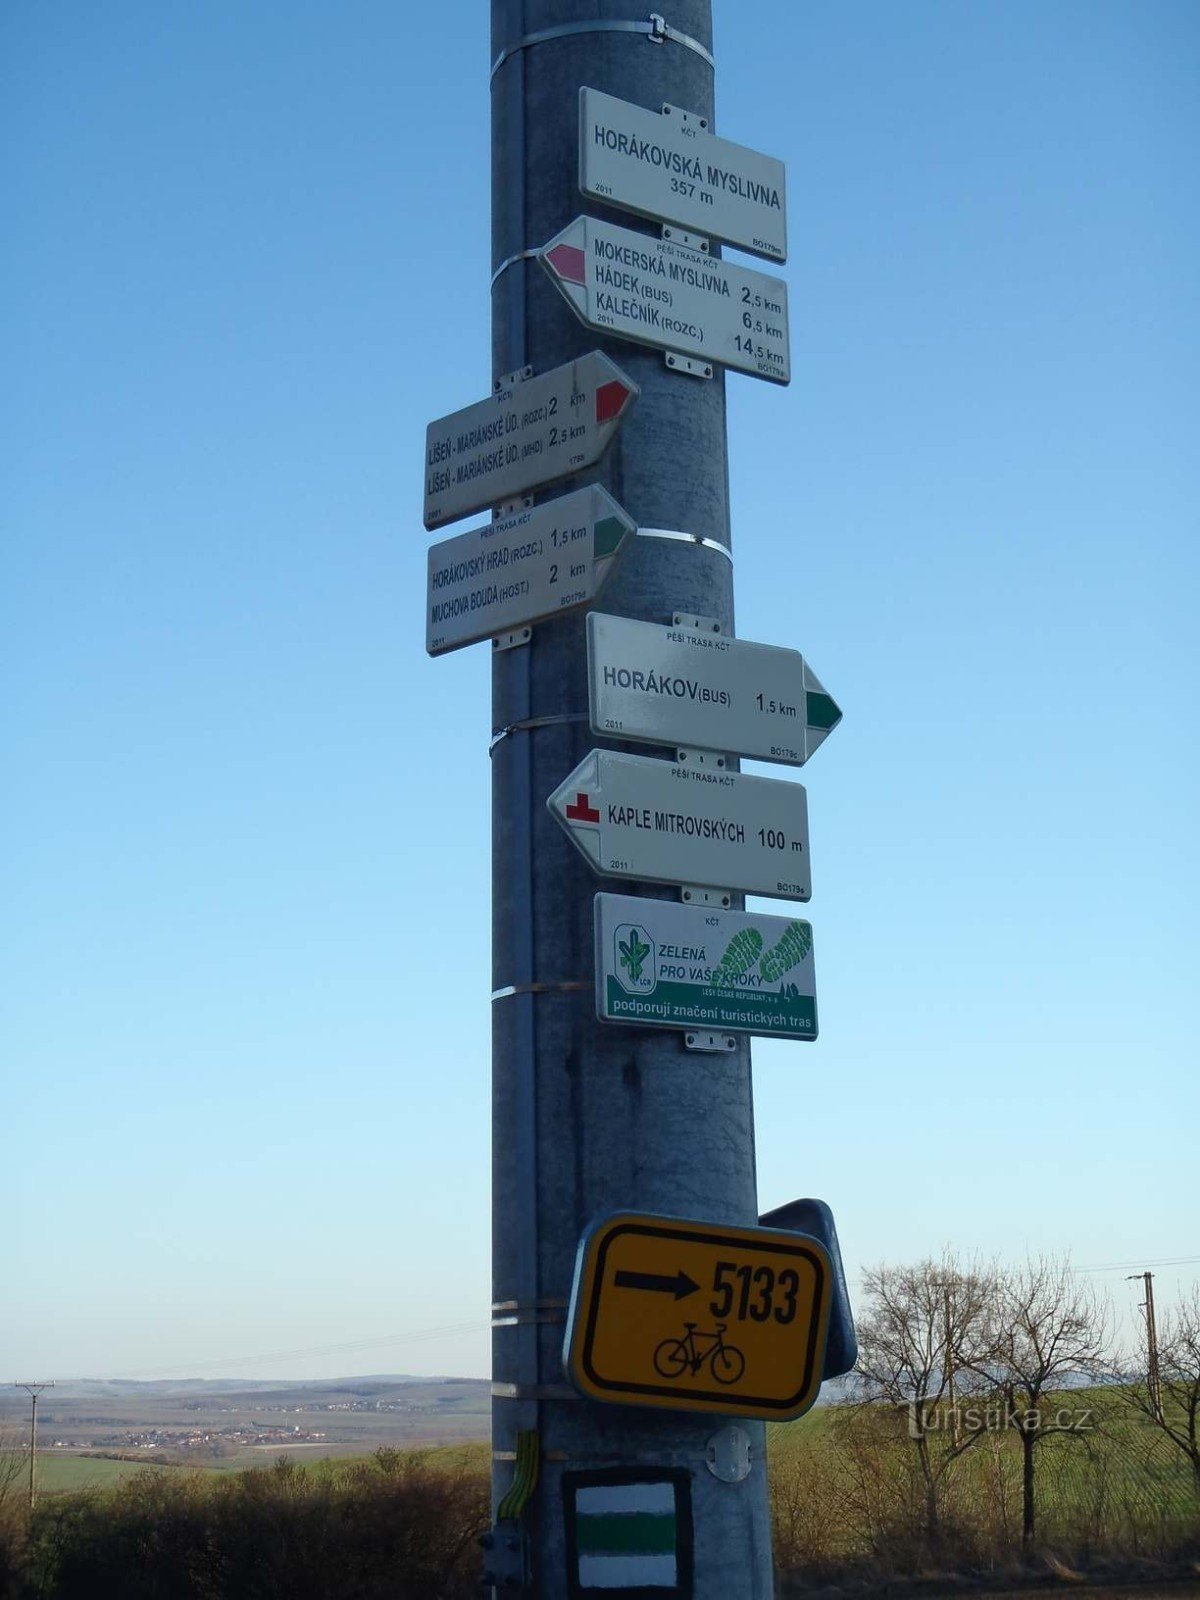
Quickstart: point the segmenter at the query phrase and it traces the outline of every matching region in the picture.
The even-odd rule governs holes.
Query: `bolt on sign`
[[[636,531],[634,521],[600,485],[591,485],[432,545],[429,550],[426,620],[428,653],[435,656],[590,603],[610,576],[627,538]]]
[[[589,87],[580,88],[579,188],[585,196],[655,220],[662,220],[782,263],[786,258],[786,182],[783,162],[709,133],[705,121],[668,104],[658,113]]]
[[[543,266],[582,322],[602,333],[713,362],[782,384],[790,382],[787,286],[782,279],[713,258],[700,251],[581,215],[538,251]]]
[[[428,530],[518,497],[527,492],[587,468],[602,456],[640,390],[603,352],[594,351],[564,365],[499,389],[486,399],[428,424],[426,440],[424,523]]]
[[[809,1041],[818,1037],[811,923],[798,919],[606,893],[595,895],[596,1009],[600,1020],[638,1025],[739,1032]]]
[[[590,1228],[580,1244],[564,1345],[564,1366],[570,1380],[587,1397],[600,1401],[782,1420],[801,1416],[816,1401],[822,1377],[834,1272],[824,1245],[804,1235],[767,1229],[735,1227],[634,1213],[619,1213]]]

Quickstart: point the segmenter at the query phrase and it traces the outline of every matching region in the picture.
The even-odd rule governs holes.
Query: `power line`
[[[406,1343],[418,1343],[445,1337],[488,1331],[490,1323],[474,1321],[406,1331],[365,1340],[339,1342],[191,1362],[177,1362],[168,1367],[144,1369],[117,1375],[114,1381],[133,1381],[170,1376],[183,1370],[191,1374],[235,1367],[250,1367],[259,1362],[271,1362],[345,1354]],[[1078,1273],[1092,1273],[1138,1269],[1166,1269],[1200,1263],[1200,1255],[1148,1260],[1138,1259],[1073,1267],[1068,1270]]]
[[[1200,1254],[1173,1258],[1162,1258],[1148,1261],[1142,1258],[1123,1261],[1075,1267],[1070,1270],[1077,1272],[1092,1272],[1123,1271],[1131,1269],[1166,1268],[1190,1265],[1200,1263]]]

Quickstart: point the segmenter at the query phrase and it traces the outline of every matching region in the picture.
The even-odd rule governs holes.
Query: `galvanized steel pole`
[[[710,1443],[725,1425],[719,1417],[591,1403],[566,1387],[561,1362],[564,1312],[580,1237],[591,1222],[622,1208],[752,1226],[757,1220],[749,1046],[743,1037],[732,1054],[708,1055],[685,1050],[682,1034],[598,1024],[594,1013],[592,907],[597,889],[631,889],[593,875],[546,810],[545,799],[589,750],[583,616],[538,624],[529,644],[496,652],[493,664],[493,727],[512,730],[493,747],[493,1077],[494,1501],[511,1490],[519,1435],[536,1434],[539,1477],[519,1516],[529,1540],[533,1594],[555,1600],[572,1593],[562,1476],[581,1468],[685,1469],[689,1477],[696,1600],[766,1600],[772,1585],[761,1422],[740,1422],[751,1442],[751,1470],[742,1481],[722,1481],[707,1467]],[[657,237],[657,225],[583,201],[577,184],[578,90],[585,84],[657,111],[667,102],[713,120],[711,0],[675,0],[664,31],[627,0],[492,0],[492,138],[493,376],[545,370],[598,347],[641,386],[641,396],[600,466],[552,491],[556,495],[590,480],[602,482],[642,527],[602,598],[605,611],[661,623],[684,611],[733,625],[724,374],[705,381],[668,370],[662,352],[599,338],[579,323],[537,262],[527,257],[583,211]],[[704,545],[646,534],[646,529],[699,535]]]

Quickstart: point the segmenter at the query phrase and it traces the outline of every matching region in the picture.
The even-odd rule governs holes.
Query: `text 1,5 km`
[[[798,707],[794,704],[783,702],[759,692],[754,697],[759,710],[768,714],[781,716],[787,718],[798,718],[799,714]]]

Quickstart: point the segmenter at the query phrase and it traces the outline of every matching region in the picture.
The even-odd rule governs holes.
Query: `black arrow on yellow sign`
[[[618,1270],[614,1277],[614,1286],[618,1287],[672,1294],[677,1301],[695,1292],[700,1286],[691,1277],[681,1270],[671,1277],[655,1274],[624,1270]]]

